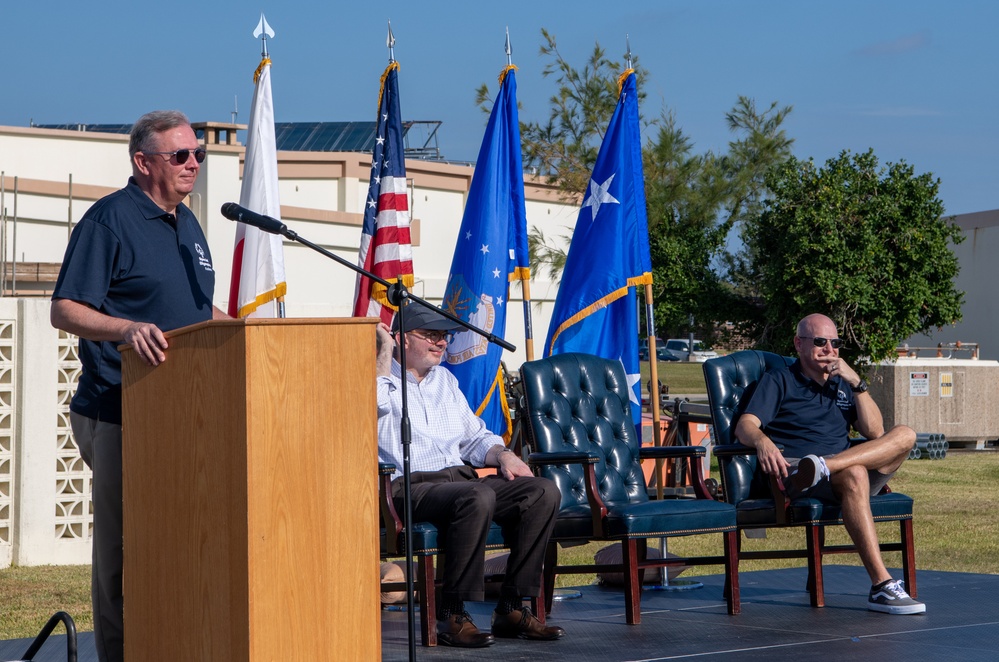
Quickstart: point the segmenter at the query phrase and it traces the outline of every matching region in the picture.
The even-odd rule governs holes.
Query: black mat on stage
[[[642,624],[630,627],[625,623],[622,592],[595,586],[581,587],[582,597],[557,602],[549,619],[567,629],[567,637],[555,642],[500,640],[490,648],[474,650],[416,647],[417,660],[533,660],[570,660],[574,662],[629,662],[685,659],[794,660],[828,660],[982,661],[999,659],[999,575],[922,571],[918,573],[920,599],[927,603],[927,614],[914,616],[891,616],[866,610],[867,576],[861,567],[826,566],[826,608],[811,609],[804,587],[806,572],[802,568],[741,573],[743,614],[728,617],[721,592],[722,575],[702,577],[704,588],[679,592],[645,591],[642,601]],[[383,660],[390,662],[408,660],[406,612],[384,611],[382,617]],[[66,661],[65,637],[55,635],[36,658],[37,662]],[[30,640],[0,641],[0,660],[15,660],[28,647]],[[488,627],[492,604],[470,602],[467,606],[479,627]],[[79,662],[96,662],[91,632],[79,634]],[[329,661],[353,661],[349,646],[344,650],[330,651]]]

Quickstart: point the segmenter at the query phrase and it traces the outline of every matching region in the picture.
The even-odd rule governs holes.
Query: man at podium
[[[411,429],[411,496],[414,521],[428,521],[447,533],[444,553],[443,588],[438,610],[438,641],[446,645],[472,648],[493,645],[496,636],[551,641],[566,634],[561,627],[543,625],[523,602],[523,596],[538,596],[544,555],[561,498],[557,486],[549,480],[535,476],[518,456],[507,449],[502,438],[490,432],[469,407],[453,375],[439,365],[456,324],[426,307],[409,305],[406,310],[406,329],[400,333],[398,315],[391,331],[384,323],[378,326],[377,382],[379,461],[404,466],[400,436],[402,371],[397,344],[405,341],[407,391]],[[492,520],[519,533],[512,544],[500,597],[492,618],[491,633],[479,631],[464,608],[464,600],[484,600],[484,557],[486,536]],[[392,486],[397,508],[403,508],[403,481],[398,471]],[[497,475],[479,478],[470,465],[498,467]]]
[[[206,155],[185,115],[177,111],[155,111],[142,116],[131,129],[129,146],[132,174],[126,187],[95,202],[72,232],[52,298],[51,321],[54,327],[80,336],[79,353],[83,371],[69,409],[73,433],[83,459],[93,471],[92,490],[94,521],[92,592],[96,648],[101,662],[123,660],[121,398],[121,359],[117,346],[127,342],[144,362],[155,367],[166,359],[165,331],[227,315],[213,306],[215,275],[207,242],[196,217],[182,201],[191,193]]]

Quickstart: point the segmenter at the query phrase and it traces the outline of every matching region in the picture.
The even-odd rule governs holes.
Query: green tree
[[[643,148],[653,276],[656,325],[664,335],[685,334],[691,330],[710,340],[719,322],[741,317],[739,311],[751,301],[755,279],[747,266],[753,263],[744,256],[729,256],[726,241],[736,225],[758,215],[765,191],[764,172],[789,156],[792,142],[781,127],[792,107],[781,107],[775,102],[761,112],[753,99],[742,96],[724,118],[733,134],[726,154],[696,153],[690,140],[677,125],[674,116],[664,110],[659,119],[646,126],[656,134]],[[582,67],[573,66],[560,53],[555,36],[543,28],[540,54],[548,60],[542,74],[554,78],[556,92],[550,98],[547,120],[521,123],[524,165],[557,186],[566,200],[581,202],[607,126],[619,99],[618,80],[626,65],[609,59],[597,43]],[[538,227],[531,227],[529,233],[532,274],[544,273],[554,281],[561,273],[572,232],[548,237]],[[492,104],[486,84],[478,88],[476,102],[487,114]],[[639,86],[639,100],[645,99],[641,85],[646,73],[634,60]],[[734,273],[735,284],[724,279]]]
[[[964,240],[960,229],[943,215],[944,207],[938,196],[939,181],[928,174],[915,175],[913,167],[903,162],[880,167],[873,151],[855,155],[845,151],[818,169],[813,162],[792,158],[769,172],[765,182],[772,194],[759,218],[748,227],[746,235],[752,246],[753,271],[759,275],[760,308],[752,330],[760,348],[790,354],[795,322],[811,312],[821,312],[833,318],[847,342],[845,357],[861,364],[893,356],[897,343],[910,335],[959,321],[964,294],[953,287],[959,264],[949,245]]]
[[[543,121],[521,122],[522,143],[524,167],[557,187],[565,200],[580,203],[587,188],[605,131],[618,101],[618,78],[625,69],[624,63],[611,60],[597,42],[582,68],[573,67],[559,51],[555,35],[543,28],[540,54],[548,60],[542,72],[543,76],[555,78],[556,93],[550,96],[548,118]],[[540,228],[530,227],[528,239],[532,272],[535,276],[543,272],[552,280],[557,280],[563,268],[572,233],[571,228],[566,228],[566,234],[553,237],[546,236]],[[487,115],[490,111],[493,100],[485,83],[476,90],[476,102]],[[645,72],[633,57],[633,66],[640,82],[644,77]],[[645,96],[639,91],[640,100]]]
[[[543,27],[540,53],[547,61],[542,72],[543,77],[554,77],[556,92],[550,97],[548,118],[543,121],[521,122],[522,146],[525,169],[531,169],[550,183],[557,185],[567,198],[574,199],[583,195],[589,182],[589,175],[595,163],[604,133],[618,101],[618,78],[625,69],[625,63],[608,58],[604,49],[597,42],[582,68],[572,66],[559,51],[555,35]],[[487,85],[483,84],[476,90],[476,102],[486,114],[491,110],[492,102]],[[639,66],[637,56],[632,62],[639,82],[639,100],[645,99],[640,85],[647,72]]]
[[[751,297],[746,294],[754,282],[747,269],[749,250],[735,256],[728,254],[726,243],[734,228],[760,213],[765,187],[764,176],[769,168],[789,158],[792,141],[786,135],[781,125],[791,110],[791,106],[779,107],[775,101],[765,111],[759,112],[753,99],[741,96],[726,116],[727,125],[734,135],[725,154],[694,154],[691,142],[669,115],[661,120],[656,140],[645,149],[645,169],[651,249],[654,272],[655,311],[657,326],[670,335],[684,335],[690,330],[707,339],[714,335],[719,322],[741,318],[740,311]],[[695,321],[692,328],[688,321],[692,315]]]
[[[548,60],[542,72],[544,77],[555,77],[556,93],[550,97],[549,117],[543,122],[522,123],[522,139],[525,167],[532,167],[570,196],[579,196],[585,192],[607,126],[616,107],[619,95],[618,78],[625,69],[625,62],[610,60],[597,42],[582,68],[573,67],[559,51],[555,35],[542,28],[543,43],[539,53]],[[645,98],[640,87],[646,73],[633,57],[633,64],[639,84],[639,103]]]

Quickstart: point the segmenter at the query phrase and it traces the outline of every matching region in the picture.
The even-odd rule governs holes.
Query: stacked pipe
[[[945,435],[941,433],[917,433],[916,442],[907,459],[945,459],[950,444],[946,441]]]

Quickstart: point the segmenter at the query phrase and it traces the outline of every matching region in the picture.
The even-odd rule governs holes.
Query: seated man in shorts
[[[756,448],[759,465],[766,474],[779,476],[789,498],[805,496],[840,502],[845,526],[872,581],[867,608],[890,614],[915,614],[925,612],[925,605],[909,597],[901,583],[892,579],[884,564],[870,507],[870,496],[879,492],[906,459],[915,442],[915,432],[902,424],[885,433],[881,412],[858,374],[839,355],[840,340],[835,323],[823,314],[811,314],[798,323],[794,343],[799,359],[788,368],[768,371],[760,381],[736,428],[736,435],[743,444]],[[848,440],[851,426],[870,441],[851,447]]]

